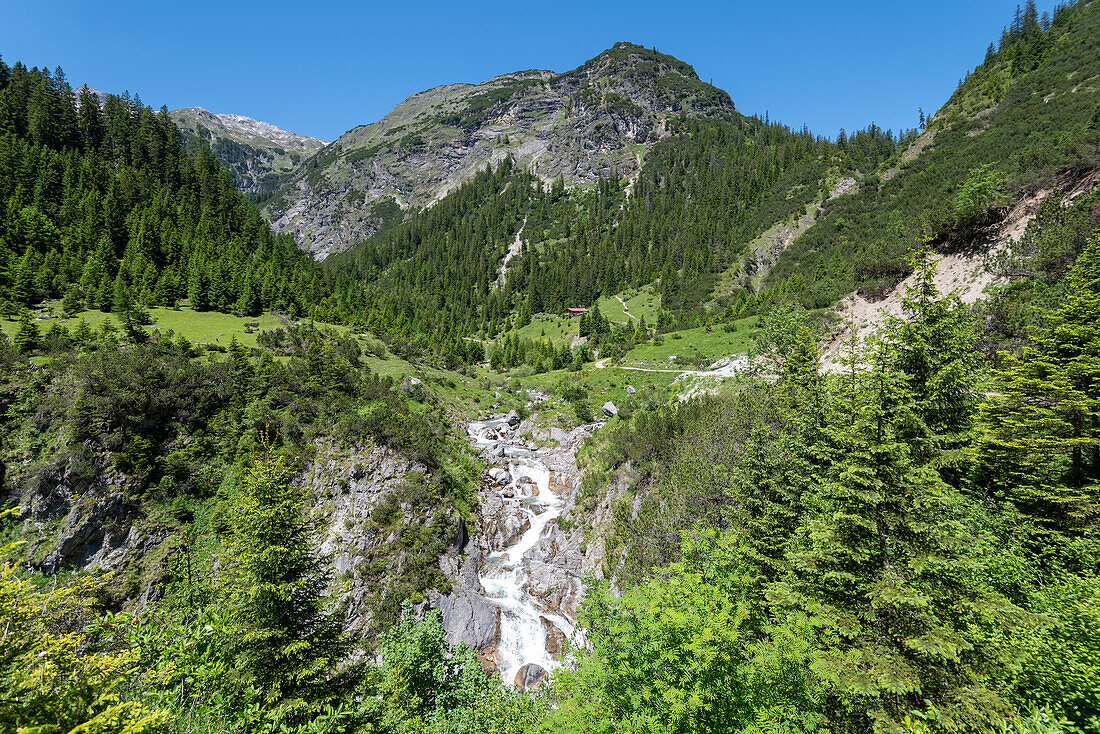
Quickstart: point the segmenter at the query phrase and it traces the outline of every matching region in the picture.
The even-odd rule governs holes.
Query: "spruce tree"
[[[33,249],[28,247],[15,269],[11,294],[11,298],[16,304],[28,306],[38,301],[35,280],[37,272],[37,262]]]
[[[301,490],[289,483],[289,472],[282,458],[270,455],[256,460],[241,478],[232,514],[236,525],[228,546],[235,577],[231,590],[232,638],[228,640],[237,664],[263,692],[268,701],[284,707],[291,718],[302,719],[318,704],[338,694],[341,689],[334,670],[345,648],[337,621],[327,614],[324,593],[328,580],[310,549],[310,528],[306,520]]]
[[[188,297],[191,308],[197,311],[203,311],[210,310],[211,306],[210,279],[203,268],[193,268],[189,281],[188,290]]]
[[[980,388],[983,377],[976,345],[977,334],[972,317],[955,295],[942,296],[934,282],[936,269],[930,248],[925,245],[910,253],[908,261],[916,273],[915,283],[906,287],[902,300],[903,317],[889,320],[885,330],[885,356],[904,380],[915,401],[916,436],[922,443],[920,460],[933,460],[938,468],[959,467],[966,461],[965,452],[972,442],[972,429],[981,397]]]
[[[1011,607],[1002,597],[978,585],[979,569],[970,549],[976,544],[967,523],[968,509],[964,497],[918,460],[922,443],[911,440],[920,419],[913,406],[916,397],[907,385],[908,376],[892,368],[889,350],[882,346],[870,358],[872,367],[846,374],[819,455],[824,458],[808,503],[811,517],[792,544],[790,578],[772,588],[771,599],[795,613],[808,615],[821,630],[822,649],[817,672],[830,681],[829,716],[837,729],[886,731],[897,727],[910,712],[934,705],[948,726],[998,721],[1009,708],[998,692],[998,683],[1011,672],[1015,659],[989,628],[1011,626]]]
[[[17,352],[21,354],[29,354],[38,348],[40,340],[40,332],[37,324],[26,309],[23,309],[20,316],[19,325],[13,341]]]
[[[1009,502],[1040,534],[1035,540],[1041,547],[1048,530],[1077,534],[1095,525],[1100,507],[1100,237],[1088,242],[1067,280],[1065,301],[1045,334],[997,374],[997,388],[983,409],[987,429],[980,442],[977,481],[995,499]]]

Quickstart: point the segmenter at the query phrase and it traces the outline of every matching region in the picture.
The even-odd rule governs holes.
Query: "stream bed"
[[[538,688],[553,669],[560,665],[567,643],[581,644],[575,625],[577,611],[583,592],[580,577],[589,567],[579,533],[565,533],[556,521],[573,506],[581,477],[574,458],[578,447],[601,423],[586,424],[569,431],[554,429],[539,431],[514,413],[468,424],[468,437],[490,467],[482,487],[480,522],[476,539],[480,557],[477,567],[477,594],[497,609],[498,631],[493,643],[478,650],[484,666],[499,673],[503,681],[523,690]],[[531,439],[532,433],[543,439],[536,444]]]

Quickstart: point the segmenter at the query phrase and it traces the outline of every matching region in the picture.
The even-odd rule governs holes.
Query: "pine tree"
[[[120,272],[115,279],[112,291],[111,309],[115,314],[120,316],[131,308],[133,304],[133,300],[129,289]]]
[[[29,354],[38,348],[40,340],[40,332],[37,324],[26,309],[23,309],[20,316],[18,329],[13,340],[17,352],[21,354]]]
[[[521,304],[516,319],[515,329],[520,329],[530,324],[531,322],[531,311],[527,300],[525,299]]]
[[[807,614],[821,626],[823,648],[817,669],[833,686],[828,712],[834,725],[847,729],[892,730],[911,712],[930,704],[939,710],[947,726],[997,721],[1009,709],[996,690],[1015,664],[1009,648],[988,633],[988,623],[1011,627],[1010,604],[976,582],[978,568],[970,553],[975,541],[967,524],[968,509],[964,498],[933,470],[916,462],[920,447],[909,442],[920,419],[911,407],[915,397],[907,386],[907,376],[893,369],[888,350],[881,348],[870,357],[872,367],[845,375],[824,445],[818,449],[825,460],[808,503],[813,515],[791,548],[792,578],[773,587],[771,599],[794,612]]]
[[[633,333],[632,340],[635,344],[643,344],[648,338],[648,326],[647,328],[644,313],[637,322]]]
[[[235,528],[228,547],[236,577],[231,593],[233,637],[229,640],[237,665],[248,674],[269,701],[283,706],[291,719],[302,719],[319,703],[340,694],[340,679],[334,672],[345,648],[337,621],[327,614],[324,594],[327,580],[310,549],[310,528],[305,518],[302,492],[288,482],[288,471],[282,457],[268,456],[257,459],[241,478],[233,509]]]

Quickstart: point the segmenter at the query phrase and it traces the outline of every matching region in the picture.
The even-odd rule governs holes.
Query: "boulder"
[[[502,486],[509,484],[511,480],[511,477],[507,470],[499,467],[493,467],[488,470],[488,475],[498,484]]]
[[[618,412],[618,409],[612,401],[608,401],[602,405],[602,410],[605,416],[609,417],[616,416]]]
[[[504,421],[508,426],[514,427],[520,424],[521,420],[520,416],[516,410],[510,410],[504,417]]]
[[[521,692],[538,690],[546,681],[549,673],[541,666],[535,663],[527,663],[520,668],[515,677],[515,685],[517,690]]]
[[[503,655],[495,648],[491,649],[478,654],[478,659],[486,676],[491,676],[499,671],[499,666],[504,660]]]
[[[625,389],[625,393],[632,395],[636,393],[636,389],[631,385],[627,385]]]
[[[448,595],[440,597],[438,604],[442,614],[442,622],[449,644],[455,645],[461,642],[474,650],[481,652],[493,649],[499,643],[500,629],[500,607],[461,586]]]
[[[488,552],[501,550],[516,542],[530,527],[530,520],[526,513],[520,510],[514,501],[506,502],[496,491],[482,491],[481,496],[481,515],[483,536],[488,543]]]
[[[540,617],[544,632],[545,638],[545,649],[554,659],[559,660],[565,652],[567,640],[566,636],[555,624],[545,617]]]

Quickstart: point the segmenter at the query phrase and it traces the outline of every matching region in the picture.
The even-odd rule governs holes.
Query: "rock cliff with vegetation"
[[[627,176],[640,166],[647,147],[668,135],[666,120],[682,114],[723,119],[738,118],[728,94],[700,80],[691,66],[672,57],[633,44],[620,43],[566,74],[534,70],[503,75],[479,84],[450,84],[413,95],[377,122],[354,128],[300,164],[263,204],[276,230],[291,233],[302,248],[321,257],[341,251],[406,214],[429,205],[488,165],[497,165],[507,156],[548,182],[561,176],[569,185]]]

